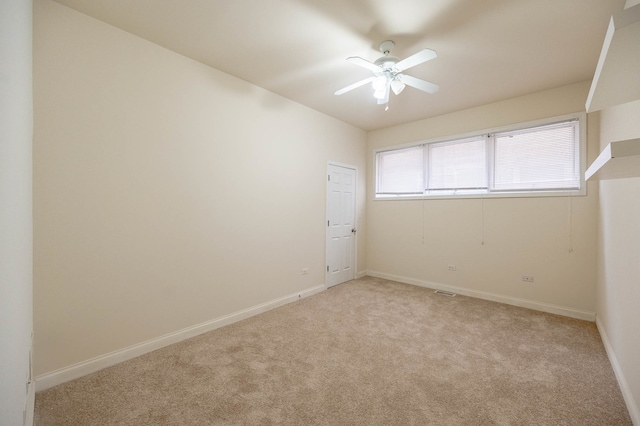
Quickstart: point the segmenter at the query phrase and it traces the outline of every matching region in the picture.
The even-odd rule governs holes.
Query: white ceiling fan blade
[[[397,77],[402,83],[426,92],[431,94],[436,93],[439,89],[439,85],[423,80],[407,75],[401,74],[397,76]]]
[[[368,78],[352,84],[341,89],[336,91],[334,94],[336,95],[340,95],[359,87],[371,82],[375,79],[375,76],[372,76]]]
[[[365,68],[368,69],[373,72],[380,72],[381,68],[377,65],[364,59],[360,57],[349,57],[348,56],[347,61],[354,64]]]
[[[437,57],[437,53],[433,50],[429,49],[424,49],[415,54],[404,59],[400,61],[395,65],[397,69],[401,72],[412,67],[433,59]]]

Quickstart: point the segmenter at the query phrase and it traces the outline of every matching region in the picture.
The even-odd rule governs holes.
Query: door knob
[[[354,228],[350,231],[355,234],[357,232],[356,228]]]

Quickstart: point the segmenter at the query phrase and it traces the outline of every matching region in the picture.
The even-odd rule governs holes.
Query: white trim
[[[24,426],[33,426],[34,422],[35,408],[35,401],[36,385],[33,376],[33,340],[34,334],[32,330],[31,335],[31,345],[29,353],[29,368],[27,386],[27,391],[26,398],[25,407],[23,415]]]
[[[455,194],[425,195],[406,195],[377,197],[372,201],[418,200],[458,199],[503,198],[516,198],[549,197],[586,196],[586,183],[582,190],[561,190],[553,191],[549,190],[541,191],[515,192],[506,191],[498,192],[481,192],[474,193],[470,191],[466,193],[463,190]]]
[[[356,171],[357,173],[358,169],[357,166],[352,165],[334,161],[331,160],[327,161],[327,167],[330,165],[346,168],[352,169]]]
[[[218,318],[202,323],[122,349],[109,353],[39,376],[35,378],[36,391],[41,391],[119,363],[145,354],[161,348],[248,318],[326,290],[326,286],[323,284],[276,299]]]
[[[526,308],[543,312],[560,315],[577,319],[595,322],[595,313],[557,305],[550,304],[507,296],[486,292],[478,291],[460,287],[416,279],[408,277],[368,270],[366,275],[370,276],[385,279],[432,289],[451,292],[467,296]]]
[[[367,271],[365,270],[366,271],[361,271],[356,274],[355,279],[359,279],[364,277],[367,276]]]
[[[634,401],[633,395],[625,378],[610,341],[599,316],[596,316],[596,325],[599,332],[608,357],[619,385],[633,424],[637,426],[640,426],[640,410],[636,401]]]
[[[34,381],[28,382],[27,400],[25,410],[25,417],[24,426],[30,426],[34,425],[35,401],[36,385]]]

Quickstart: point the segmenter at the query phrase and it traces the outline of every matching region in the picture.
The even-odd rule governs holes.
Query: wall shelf
[[[585,173],[585,180],[598,180],[636,177],[640,177],[640,138],[620,141],[610,143],[606,147],[589,167]]]
[[[608,107],[640,99],[640,79],[637,75],[640,71],[640,3],[625,9],[611,17],[601,53],[586,104],[586,111],[591,112],[601,110]]]

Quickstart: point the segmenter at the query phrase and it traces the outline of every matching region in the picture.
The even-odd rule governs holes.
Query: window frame
[[[378,148],[373,150],[373,201],[390,200],[484,198],[517,198],[567,196],[584,196],[588,193],[584,176],[586,168],[587,142],[587,116],[585,112],[580,112],[503,126],[495,127],[462,134],[417,141]],[[425,188],[422,194],[377,194],[379,180],[378,167],[378,153],[410,148],[424,145],[451,142],[498,133],[512,132],[564,122],[573,121],[578,120],[579,140],[578,144],[579,154],[579,189],[509,190],[490,190],[494,164],[494,145],[486,142],[486,162],[488,185],[486,189],[460,191],[456,190],[446,193],[430,193],[428,189],[428,170],[425,166],[423,181]],[[425,154],[425,165],[427,158],[427,154]]]

